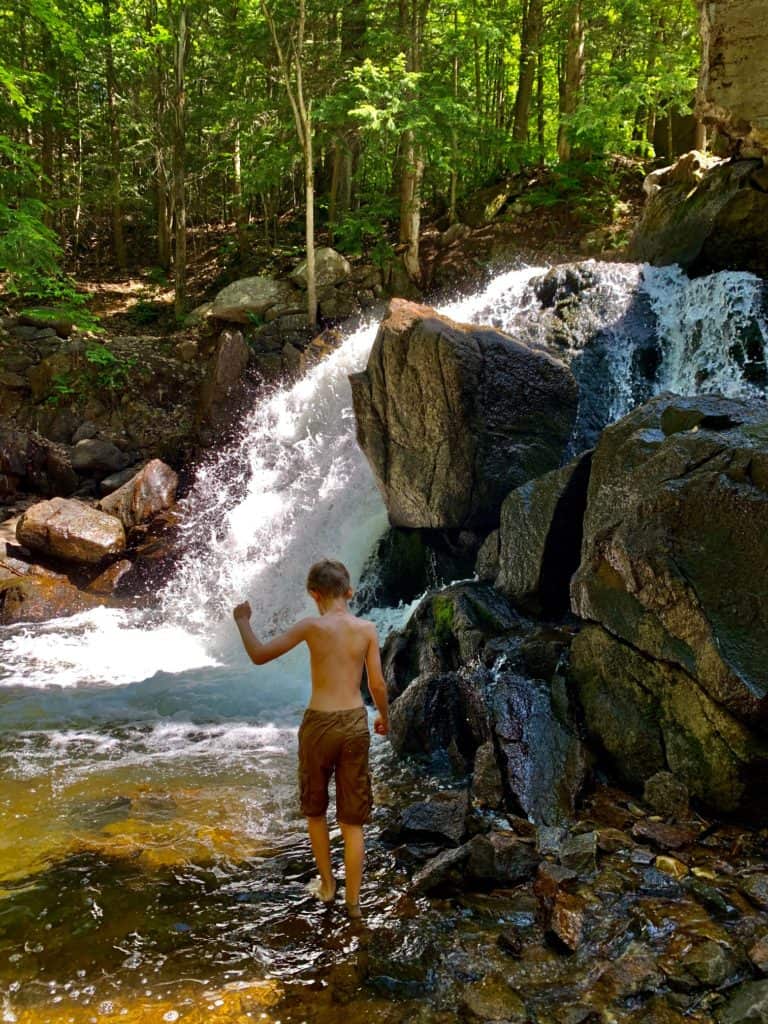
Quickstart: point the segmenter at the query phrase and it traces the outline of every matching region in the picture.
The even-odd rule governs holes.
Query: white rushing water
[[[150,714],[232,715],[242,711],[298,704],[308,685],[306,655],[299,650],[254,675],[244,657],[230,614],[233,604],[249,598],[256,632],[265,637],[312,610],[304,585],[308,566],[323,555],[343,560],[356,580],[375,543],[386,527],[386,511],[367,463],[356,442],[348,374],[364,369],[378,324],[368,324],[348,336],[338,350],[296,382],[260,402],[242,424],[241,440],[199,468],[191,491],[181,504],[185,549],[154,613],[99,608],[69,619],[0,631],[0,687],[75,687],[86,683],[99,688],[90,695],[86,715],[106,721]],[[444,308],[456,320],[473,320],[484,307],[519,304],[530,276],[543,271],[539,268],[501,274],[482,292]],[[26,721],[30,709],[56,717],[76,714],[81,702],[48,693],[44,709],[27,702],[18,724]],[[383,611],[378,618],[383,631],[399,623],[409,610]],[[141,683],[160,673],[154,685],[133,686],[125,695],[107,694],[104,689]],[[184,676],[183,688],[177,690],[167,676]]]
[[[233,604],[248,597],[253,607],[256,633],[267,636],[312,609],[303,586],[308,565],[323,555],[342,559],[356,580],[386,523],[385,509],[364,456],[356,444],[348,374],[364,368],[378,326],[371,323],[350,334],[336,351],[297,382],[260,401],[242,425],[241,440],[200,467],[189,495],[182,501],[184,552],[153,613],[102,608],[42,625],[0,630],[0,688],[81,688],[84,684],[98,694],[89,712],[102,719],[165,715],[211,717],[299,703],[308,685],[305,653],[298,651],[252,675],[229,616]],[[602,331],[600,403],[605,423],[625,414],[643,396],[634,371],[637,295],[645,294],[644,309],[653,311],[661,356],[655,378],[643,385],[649,394],[664,389],[687,393],[703,390],[735,394],[765,391],[759,375],[765,368],[768,334],[762,304],[762,281],[748,274],[722,273],[690,282],[679,269],[591,263],[598,277],[587,302],[580,304],[578,335],[565,355],[575,368],[583,354],[580,338]],[[489,323],[514,331],[522,324],[536,341],[538,305],[528,283],[541,267],[500,274],[483,290],[441,310],[458,321]],[[81,718],[76,700],[50,695],[43,703],[26,702],[35,714]],[[380,612],[383,631],[403,620],[407,610]],[[125,687],[124,695],[104,693]],[[6,707],[7,726],[14,719]]]

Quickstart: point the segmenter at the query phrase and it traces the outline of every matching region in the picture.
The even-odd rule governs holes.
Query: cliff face
[[[699,0],[703,56],[697,99],[697,114],[707,124],[715,124],[730,141],[732,155],[768,157],[768,24],[766,0]]]

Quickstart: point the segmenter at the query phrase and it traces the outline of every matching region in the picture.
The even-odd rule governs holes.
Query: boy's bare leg
[[[346,824],[339,822],[344,841],[345,881],[345,900],[348,906],[356,908],[359,902],[364,860],[364,839],[362,826]]]
[[[335,893],[336,883],[332,873],[330,841],[327,820],[325,816],[307,817],[308,829],[312,848],[320,878],[320,886],[316,894],[320,900],[327,901],[332,900]]]

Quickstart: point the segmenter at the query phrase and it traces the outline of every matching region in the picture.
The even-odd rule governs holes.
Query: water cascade
[[[154,984],[172,985],[182,976],[239,978],[221,967],[245,962],[296,977],[316,966],[315,918],[295,919],[299,872],[294,860],[307,858],[294,803],[295,730],[308,689],[306,657],[299,651],[257,672],[245,661],[229,616],[233,603],[247,597],[253,606],[255,629],[264,637],[310,609],[303,587],[306,568],[325,553],[345,560],[356,578],[386,524],[384,505],[355,439],[348,374],[364,367],[377,327],[372,323],[349,335],[337,351],[298,382],[264,398],[244,420],[239,443],[203,463],[183,504],[182,550],[173,575],[151,610],[101,609],[45,624],[0,629],[0,886],[21,887],[7,921],[33,919],[25,890],[65,908],[66,928],[58,928],[49,963],[43,940],[37,953],[53,1000],[88,1003],[104,981],[151,991]],[[529,282],[545,271],[531,268],[499,275],[485,290],[442,309],[457,321],[491,322],[569,360],[580,382],[583,402],[572,447],[579,448],[603,426],[658,390],[765,393],[768,334],[761,281],[749,275],[725,273],[691,282],[676,270],[594,264],[592,286],[571,303],[544,309]],[[127,939],[119,929],[123,883],[101,866],[89,875],[92,896],[83,904],[79,863],[84,853],[126,860],[123,870],[146,917]],[[73,936],[87,935],[104,950],[93,985],[79,979],[77,951],[67,945],[71,917]],[[202,923],[200,937],[185,944],[168,935],[189,928],[182,909],[158,910],[157,892],[180,893]],[[0,970],[0,1006],[11,1021],[19,988],[8,988],[16,964]],[[390,789],[398,784],[398,770],[380,744],[376,753]],[[118,916],[104,916],[115,936],[106,943],[96,936],[105,904]],[[408,609],[377,611],[382,628],[402,620]],[[213,860],[218,874],[214,884],[196,864]],[[174,870],[172,889],[156,871]],[[113,826],[124,845],[110,846]]]

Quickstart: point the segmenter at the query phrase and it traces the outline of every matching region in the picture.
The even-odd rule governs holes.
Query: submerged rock
[[[394,525],[433,528],[492,527],[497,523],[501,501],[510,490],[559,465],[573,425],[578,397],[575,381],[568,368],[551,357],[490,328],[456,324],[427,307],[394,299],[376,337],[365,372],[351,375],[358,440],[370,462]]]
[[[106,557],[121,552],[125,547],[125,533],[121,521],[114,516],[93,508],[78,501],[56,497],[51,500],[35,504],[22,515],[17,525],[16,534],[20,544],[42,554],[67,561],[96,564]]]
[[[768,805],[761,778],[768,763],[768,670],[762,646],[768,623],[768,454],[768,410],[764,402],[704,396],[682,399],[663,394],[606,430],[594,454],[585,522],[582,563],[572,583],[573,610],[583,618],[600,624],[583,629],[572,648],[572,666],[588,728],[609,755],[617,772],[625,781],[639,786],[659,770],[671,770],[695,796],[719,810],[760,815]]]

